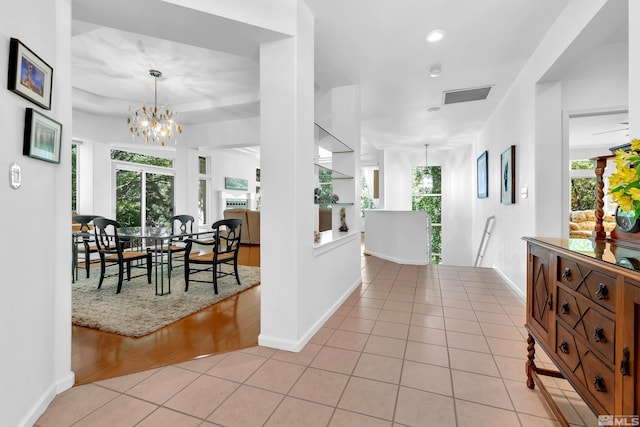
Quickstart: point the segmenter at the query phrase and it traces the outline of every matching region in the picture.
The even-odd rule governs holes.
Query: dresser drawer
[[[558,325],[556,329],[556,336],[557,334],[555,354],[566,364],[570,372],[575,372],[580,364],[580,360],[575,339],[571,331],[560,325]]]
[[[582,395],[587,397],[591,404],[608,414],[612,414],[614,409],[614,372],[608,363],[602,361],[594,351],[561,323],[559,322],[556,329],[557,343],[555,353],[560,362],[566,367],[565,372],[580,390]]]
[[[588,298],[592,301],[612,312],[615,312],[616,286],[616,278],[595,270],[586,264],[580,263],[568,258],[558,257],[557,281]]]
[[[577,343],[578,351],[581,357],[583,380],[589,393],[603,408],[606,414],[615,414],[614,394],[615,390],[615,378],[614,371],[604,363],[586,346],[584,346],[578,339]]]
[[[571,290],[565,289],[560,284],[557,289],[556,319],[564,324],[572,333],[580,336],[586,340],[589,344],[600,356],[613,365],[615,358],[615,321],[607,316],[611,315],[590,300]]]

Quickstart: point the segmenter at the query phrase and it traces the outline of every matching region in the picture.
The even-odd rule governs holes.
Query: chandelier
[[[150,141],[158,142],[164,147],[166,142],[176,137],[177,133],[182,133],[182,127],[172,119],[177,113],[172,111],[165,105],[159,110],[157,106],[157,79],[163,75],[159,70],[149,70],[149,74],[154,78],[154,104],[152,108],[148,107],[144,104],[133,112],[133,113],[127,120],[132,139],[135,141],[136,137],[143,136],[146,144]]]

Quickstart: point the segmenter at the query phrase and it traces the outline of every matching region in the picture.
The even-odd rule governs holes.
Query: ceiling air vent
[[[482,100],[486,99],[491,89],[491,86],[484,87],[468,89],[446,91],[444,93],[444,104],[451,104],[456,103],[473,101]]]

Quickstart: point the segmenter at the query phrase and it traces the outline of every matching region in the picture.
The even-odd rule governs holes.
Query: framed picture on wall
[[[248,190],[248,180],[239,178],[225,177],[225,189],[231,190],[246,191]]]
[[[501,183],[501,204],[514,204],[516,200],[516,195],[514,186],[515,182],[515,145],[512,145],[501,154],[501,171],[500,175]]]
[[[488,152],[484,151],[477,159],[477,198],[488,198]]]
[[[15,38],[10,38],[10,45],[9,69],[8,78],[8,90],[13,92],[29,100],[35,104],[47,110],[51,109],[51,101],[53,68],[27,47]]]
[[[37,159],[60,164],[61,134],[63,125],[31,108],[26,109],[23,148],[23,154]]]

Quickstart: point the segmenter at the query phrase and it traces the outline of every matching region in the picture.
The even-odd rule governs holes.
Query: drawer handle
[[[630,359],[630,351],[628,347],[624,347],[623,352],[623,358],[620,365],[620,371],[623,377],[624,376],[629,376],[630,374],[629,357]]]
[[[553,307],[553,296],[554,295],[550,294],[547,303],[549,312],[550,311],[552,311]]]
[[[562,274],[562,278],[565,280],[570,280],[572,276],[572,273],[570,268],[566,267],[563,272]]]
[[[596,375],[593,383],[595,388],[597,392],[606,392],[606,387],[604,379],[599,375]]]
[[[564,354],[568,354],[569,352],[569,346],[567,342],[563,340],[559,346],[560,351]]]
[[[597,290],[596,289],[595,294],[599,300],[604,300],[608,299],[608,290],[607,286],[603,283],[600,283]]]
[[[561,310],[562,314],[566,314],[565,315],[569,313],[569,304],[567,301],[563,301],[561,305]]]
[[[606,342],[606,338],[602,327],[598,325],[596,325],[594,329],[594,340],[597,342]]]

